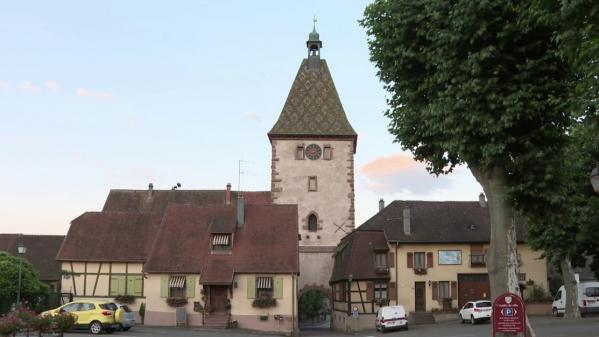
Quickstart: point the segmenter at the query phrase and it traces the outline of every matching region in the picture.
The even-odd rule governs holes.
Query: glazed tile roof
[[[268,134],[271,139],[277,136],[285,136],[289,137],[298,136],[339,137],[344,137],[356,139],[357,135],[348,121],[332,78],[325,60],[320,60],[321,64],[320,71],[308,70],[307,59],[304,59],[300,67],[278,120]]]
[[[356,229],[359,230],[370,230],[375,229],[384,230],[388,240],[403,243],[485,243],[490,242],[490,218],[488,208],[480,206],[479,202],[457,201],[413,201],[395,200]],[[405,235],[403,228],[403,207],[408,207],[410,211],[411,235]],[[516,229],[518,242],[523,242],[525,230],[523,222],[518,220]]]
[[[17,247],[20,241],[27,249],[24,258],[28,260],[39,273],[39,279],[43,281],[55,281],[60,279],[61,265],[55,258],[65,237],[61,235],[29,235],[9,234],[0,234],[0,251],[5,251],[17,257]]]

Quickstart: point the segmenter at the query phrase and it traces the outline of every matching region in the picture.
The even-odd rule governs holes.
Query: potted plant
[[[186,298],[178,297],[168,297],[166,300],[167,304],[172,307],[180,307],[185,306],[188,302]]]
[[[273,298],[269,296],[261,296],[261,297],[254,299],[252,303],[252,306],[256,308],[265,308],[272,307],[276,306],[277,302],[276,299]]]

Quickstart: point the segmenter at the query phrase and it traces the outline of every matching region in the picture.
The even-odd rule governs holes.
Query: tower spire
[[[315,27],[317,20],[314,15],[313,22],[313,31],[309,34],[309,38],[306,43],[308,50],[308,69],[318,71],[320,70],[320,50],[322,47],[322,42],[319,37],[319,33],[317,32]]]

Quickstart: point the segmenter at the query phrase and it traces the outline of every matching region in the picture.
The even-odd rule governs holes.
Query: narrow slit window
[[[299,160],[303,160],[305,158],[304,145],[298,145],[296,148],[296,159]]]
[[[332,150],[331,145],[324,145],[323,155],[323,159],[326,160],[331,160],[332,158]]]
[[[317,231],[317,219],[316,215],[312,214],[311,213],[308,219],[308,230],[313,232]]]
[[[308,182],[308,191],[317,191],[317,177],[315,176],[310,176]]]

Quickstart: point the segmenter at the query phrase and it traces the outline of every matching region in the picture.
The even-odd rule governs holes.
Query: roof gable
[[[377,274],[375,268],[374,253],[386,253],[388,250],[387,240],[383,230],[363,230],[361,231],[355,230],[344,238],[339,245],[335,257],[333,272],[331,278],[331,282],[343,280],[347,280],[350,274],[354,280],[385,279],[389,278],[389,274]]]
[[[54,281],[60,279],[61,264],[55,258],[63,242],[65,236],[59,235],[30,235],[8,234],[0,234],[0,251],[5,251],[13,255],[17,256],[17,247],[20,241],[28,249],[23,257],[30,262],[39,273],[39,279],[43,281]]]

